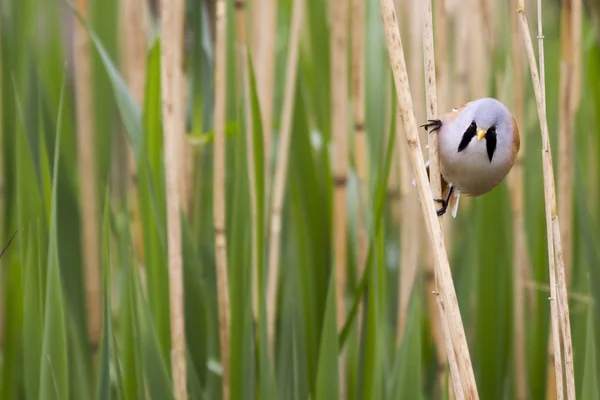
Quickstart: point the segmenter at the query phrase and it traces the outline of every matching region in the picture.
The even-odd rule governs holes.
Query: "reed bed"
[[[595,2],[410,0],[293,0],[166,2],[139,0],[76,1],[4,0],[0,10],[0,399],[148,398],[153,399],[336,399],[599,398],[600,278],[599,164],[600,142],[600,14]],[[497,97],[509,107],[519,127],[522,147],[510,175],[495,189],[476,199],[462,196],[457,217],[435,215],[440,195],[436,135],[417,126],[479,96]],[[431,181],[424,170],[429,159]]]

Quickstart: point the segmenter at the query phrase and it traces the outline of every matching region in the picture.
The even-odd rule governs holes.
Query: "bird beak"
[[[479,129],[478,128],[476,135],[477,139],[480,140],[485,137],[486,133],[486,131]]]

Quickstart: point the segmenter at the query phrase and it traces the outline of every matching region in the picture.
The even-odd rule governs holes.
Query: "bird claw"
[[[436,210],[438,216],[441,216],[445,214],[448,206],[448,201],[447,201],[444,199],[434,199],[435,202],[438,202],[442,204],[442,206],[441,208]]]
[[[427,129],[432,127],[433,129],[430,131],[432,132],[440,129],[442,125],[442,121],[438,119],[431,119],[427,121],[429,122],[420,126],[424,128],[427,130]]]
[[[438,202],[442,204],[441,208],[437,210],[437,216],[441,216],[445,214],[449,204],[450,200],[454,187],[451,185],[449,189],[448,193],[445,199],[434,199],[435,202]]]

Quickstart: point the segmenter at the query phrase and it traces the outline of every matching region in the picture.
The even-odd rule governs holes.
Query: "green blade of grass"
[[[138,185],[138,196],[140,207],[143,243],[147,277],[148,293],[152,318],[157,333],[163,356],[170,366],[170,325],[169,294],[166,241],[166,225],[163,158],[162,154],[163,142],[162,129],[160,61],[160,41],[156,40],[150,51],[147,63],[147,73],[143,117],[144,136],[142,143],[143,150],[138,163],[139,180]]]
[[[23,271],[23,292],[22,296],[23,312],[23,322],[22,339],[27,345],[23,347],[23,367],[25,388],[27,395],[37,399],[39,395],[40,373],[40,361],[42,354],[42,349],[44,318],[44,291],[40,289],[45,279],[45,274],[41,273],[46,268],[41,268],[37,261],[39,257],[46,254],[41,249],[43,245],[38,242],[39,237],[38,230],[46,231],[45,219],[42,215],[41,187],[39,178],[37,188],[29,183],[36,181],[36,170],[30,145],[25,129],[22,109],[17,91],[16,82],[13,81],[14,94],[16,107],[18,111],[16,120],[19,128],[16,137],[16,174],[17,190],[16,197],[18,226],[24,231],[24,236],[18,241],[19,259],[24,260]]]
[[[250,89],[249,98],[252,116],[252,147],[254,162],[254,179],[256,202],[256,225],[254,234],[256,238],[254,251],[256,252],[255,259],[257,263],[257,277],[258,287],[252,289],[258,291],[259,310],[258,331],[257,329],[258,348],[259,375],[261,379],[259,389],[259,394],[270,397],[277,397],[275,381],[268,351],[266,303],[266,275],[264,267],[265,263],[265,206],[265,161],[262,120],[252,59],[247,51],[250,82]]]
[[[227,192],[232,199],[227,213],[228,255],[231,317],[230,336],[230,380],[231,390],[230,394],[232,399],[249,399],[257,392],[256,381],[257,371],[256,351],[256,330],[254,326],[252,304],[253,283],[252,272],[252,241],[251,208],[249,198],[249,180],[247,154],[247,148],[252,145],[246,140],[245,129],[245,124],[240,123],[241,129],[228,142],[228,154],[234,155],[227,158],[227,170],[232,171],[233,181],[227,188]],[[241,115],[240,120],[245,120]]]
[[[86,30],[105,68],[111,83],[121,119],[128,135],[131,147],[136,158],[136,161],[140,159],[142,151],[142,135],[141,112],[126,84],[106,49],[97,35],[88,23],[74,7],[69,0],[66,0],[78,20]]]
[[[374,207],[374,231],[377,232],[381,226],[385,207],[385,203],[387,192],[387,184],[391,168],[396,138],[396,131],[395,127],[396,121],[396,114],[392,113],[392,122],[390,125],[390,131],[385,149],[386,149],[385,157],[379,171],[377,180]],[[355,291],[353,303],[339,336],[339,346],[343,349],[358,311],[359,306],[367,286],[370,272],[374,262],[374,249],[375,243],[373,234],[372,233],[369,245],[368,253],[362,278],[359,282]],[[395,109],[395,101],[392,99],[392,109]]]
[[[111,291],[110,258],[111,254],[110,241],[110,225],[109,202],[108,190],[106,190],[103,217],[102,246],[102,274],[103,286],[102,290],[103,302],[103,330],[100,345],[100,354],[96,391],[96,399],[101,400],[107,400],[111,398],[111,381],[110,377],[111,363],[111,345],[113,332],[112,327],[111,314]]]
[[[596,344],[596,340],[593,308],[598,306],[595,304],[589,306],[587,314],[587,331],[586,340],[585,363],[582,382],[582,387],[580,391],[582,399],[599,399],[600,395],[598,387],[598,374]]]
[[[44,319],[44,328],[41,363],[40,390],[41,399],[68,399],[68,368],[65,317],[65,312],[60,274],[58,254],[57,211],[57,183],[61,127],[62,107],[59,106],[59,110],[53,166],[52,207],[49,234],[48,261],[47,270],[46,297]]]
[[[411,297],[411,304],[408,313],[404,335],[399,348],[396,353],[394,364],[394,369],[391,388],[389,392],[389,399],[415,400],[423,398],[422,366],[421,345],[421,321],[422,315],[421,294],[419,290],[415,290]]]
[[[470,289],[475,291],[478,305],[475,320],[475,340],[472,347],[473,356],[477,361],[476,373],[479,390],[482,398],[490,398],[501,394],[505,386],[506,370],[510,353],[509,338],[512,332],[512,269],[507,267],[511,262],[511,249],[507,239],[511,238],[511,225],[507,223],[510,219],[507,208],[510,201],[503,185],[480,199],[474,205],[475,217],[478,222],[476,234],[478,238],[486,238],[477,242],[478,254],[476,272],[476,285]]]
[[[338,368],[338,344],[336,320],[334,275],[330,280],[323,326],[323,331],[321,337],[316,389],[316,400],[320,400],[335,399],[339,397]],[[331,269],[333,275],[335,270]]]
[[[186,219],[182,218],[183,255],[185,308],[186,323],[185,327],[188,352],[188,360],[190,384],[190,398],[201,398],[201,388],[206,384],[207,366],[205,361],[207,357],[207,348],[210,339],[216,340],[214,325],[209,324],[208,315],[211,311],[210,304],[207,299],[208,292],[203,274],[203,267],[193,243],[192,232]],[[198,388],[190,383],[195,381]],[[217,394],[210,394],[209,397],[213,397]]]

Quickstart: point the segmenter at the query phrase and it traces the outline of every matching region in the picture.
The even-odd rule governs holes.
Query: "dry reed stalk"
[[[347,203],[346,199],[348,166],[349,162],[348,149],[347,103],[348,95],[347,79],[348,75],[347,55],[348,39],[349,0],[330,0],[330,18],[331,25],[330,38],[331,104],[331,130],[334,144],[333,181],[334,185],[333,214],[334,230],[333,228],[334,243],[336,310],[338,332],[342,329],[346,315],[345,299],[347,280]],[[338,358],[340,397],[346,398],[346,377],[345,352],[342,352]]]
[[[458,364],[451,340],[450,341],[451,335],[449,328],[448,321],[445,314],[441,313],[440,318],[441,331],[443,332],[443,339],[445,344],[445,348],[449,349],[447,356],[448,363],[450,371],[451,379],[449,383],[453,390],[450,390],[449,395],[454,395],[455,400],[461,400],[465,399],[464,391],[463,390],[460,379],[460,374],[458,368]],[[443,304],[440,299],[440,296],[435,296],[439,310],[443,310]],[[446,366],[444,364],[443,368],[445,377]],[[442,378],[439,384],[443,385],[444,381]]]
[[[573,30],[572,35],[572,88],[573,92],[571,98],[571,109],[572,117],[574,120],[581,98],[581,77],[582,69],[581,65],[582,49],[582,0],[573,0],[572,15],[571,13],[572,19],[571,25]]]
[[[560,195],[559,202],[559,214],[562,218],[561,233],[566,271],[567,285],[570,281],[572,241],[571,236],[573,213],[573,151],[572,147],[574,136],[576,115],[580,99],[581,59],[581,0],[567,0],[562,3],[561,18],[561,58],[559,126],[559,169],[558,186]]]
[[[486,53],[491,61],[493,58],[493,51],[495,43],[495,21],[499,18],[493,18],[492,15],[495,14],[491,7],[497,3],[492,0],[478,0],[478,9],[483,36],[484,47],[486,48]]]
[[[390,174],[388,179],[386,196],[390,204],[390,215],[392,223],[396,223],[401,222],[402,192],[400,181],[400,172],[401,158],[398,152],[398,146],[393,151],[392,161],[390,169]],[[384,80],[385,80],[384,87],[386,88],[385,95],[385,105],[386,109],[385,118],[386,123],[384,129],[386,141],[389,140],[389,135],[391,131],[392,121],[392,114],[397,112],[397,107],[393,108],[392,99],[392,90],[390,84],[391,77],[386,73]],[[401,124],[396,123],[396,138],[402,134],[397,130]],[[411,178],[409,173],[406,183],[408,192]],[[401,269],[402,263],[398,263],[398,272]],[[396,141],[397,144],[402,141]]]
[[[444,110],[449,109],[449,94],[450,84],[449,75],[448,44],[448,20],[446,10],[446,0],[438,0],[434,6],[434,21],[436,28],[434,32],[434,37],[436,53],[436,63],[438,95],[438,103],[439,109]]]
[[[418,216],[414,211],[418,206],[417,194],[412,190],[410,184],[412,177],[407,144],[402,140],[397,140],[397,152],[400,163],[400,206],[401,210],[400,231],[400,266],[398,286],[399,290],[397,320],[396,345],[400,346],[403,337],[411,294],[417,274],[419,262],[421,243],[421,236],[414,233],[419,231],[419,223]],[[435,318],[431,318],[432,329],[435,340],[439,337],[443,341],[441,335],[435,336],[439,330],[434,329],[439,321]],[[396,134],[399,139],[404,134],[402,124],[396,123]],[[443,357],[445,363],[445,350],[442,341]],[[398,114],[401,110],[397,106]],[[438,359],[440,354],[438,347]]]
[[[463,23],[464,18],[463,13],[468,13],[470,10],[463,10],[458,7],[454,7],[452,17],[455,28],[455,44],[456,48],[454,62],[455,62],[454,69],[453,100],[453,105],[459,105],[467,102],[468,98],[470,67],[472,63],[464,62],[469,52],[469,33],[470,29],[468,24]],[[463,196],[461,203],[464,205],[469,196]]]
[[[365,119],[365,80],[364,76],[365,66],[365,50],[364,46],[365,24],[365,0],[352,0],[352,9],[351,18],[353,51],[352,52],[352,99],[354,123],[355,156],[356,170],[358,178],[357,235],[357,260],[359,277],[363,275],[368,248],[368,236],[366,230],[365,213],[369,204],[368,197],[367,174],[367,143]],[[362,316],[362,302],[358,315]]]
[[[490,54],[485,38],[487,34],[483,15],[482,0],[468,0],[469,4],[467,13],[471,16],[469,24],[464,24],[459,17],[458,23],[462,25],[469,25],[468,31],[469,43],[468,54],[476,54],[481,55],[475,63],[468,63],[471,70],[469,74],[469,97],[473,99],[484,97],[487,92],[487,88]],[[480,32],[480,34],[473,34],[473,32]],[[466,198],[469,196],[463,196]]]
[[[513,244],[514,250],[513,254],[514,304],[514,330],[515,340],[514,344],[515,376],[517,399],[523,400],[527,397],[525,346],[525,299],[524,282],[528,268],[528,257],[525,232],[523,210],[523,165],[525,152],[526,136],[523,126],[523,95],[521,51],[519,38],[517,14],[511,11],[512,45],[513,93],[513,112],[517,125],[521,131],[521,146],[511,173],[511,201],[513,216]],[[510,0],[510,7],[516,6],[516,0]]]
[[[410,296],[416,278],[419,261],[423,263],[427,288],[430,293],[438,291],[434,268],[434,263],[430,252],[420,252],[420,243],[426,241],[427,234],[419,223],[418,215],[413,212],[418,206],[418,201],[416,193],[412,192],[404,210],[404,215],[410,215],[404,232],[410,237],[402,244],[404,251],[409,247],[408,262],[401,277],[401,290],[399,310],[399,322],[397,336],[397,341],[401,339],[409,304]],[[427,81],[428,77],[424,71],[424,50],[422,21],[424,12],[419,1],[408,3],[410,19],[409,23],[410,35],[410,59],[408,68],[409,82],[413,83],[413,97],[416,107],[415,114],[418,120],[424,121],[429,111],[425,111],[427,104],[425,97],[425,86],[422,79]],[[432,334],[438,358],[438,384],[443,385],[445,375],[447,371],[447,360],[445,344],[440,320],[437,316],[439,312],[437,300],[432,296],[427,296],[428,310],[430,317]],[[421,139],[429,138],[425,131]]]
[[[561,238],[563,242],[563,248],[567,281],[570,277],[571,261],[571,230],[573,215],[572,211],[573,205],[573,160],[574,116],[571,111],[571,97],[573,93],[573,85],[572,81],[574,52],[573,45],[573,35],[574,27],[572,26],[573,0],[564,0],[561,7],[561,54],[560,58],[559,111],[559,130],[558,134],[559,144],[558,192],[559,196],[558,206],[562,221],[561,228]]]
[[[277,163],[275,167],[272,208],[270,222],[267,298],[267,309],[268,335],[271,355],[274,356],[275,332],[275,322],[277,307],[277,290],[282,220],[288,162],[288,157],[292,131],[292,124],[300,36],[303,20],[303,0],[295,0],[293,5],[288,57],[286,71],[283,105],[281,123],[280,143],[277,155]]]
[[[347,207],[346,200],[348,164],[348,138],[347,115],[347,103],[348,93],[347,84],[348,68],[346,60],[347,55],[348,0],[333,0],[331,4],[331,112],[332,133],[335,147],[334,166],[334,218],[336,285],[336,302],[338,329],[342,328],[345,317],[345,292],[347,279],[346,274],[346,232],[347,228],[346,211]]]
[[[261,118],[263,129],[263,142],[265,158],[265,199],[269,199],[270,184],[271,176],[270,171],[272,123],[273,117],[274,86],[275,78],[275,61],[277,10],[277,0],[261,0],[257,2],[257,6],[253,11],[255,39],[253,52],[258,96],[260,104]]]
[[[143,107],[146,76],[146,38],[144,26],[144,13],[139,11],[146,9],[146,2],[142,0],[124,0],[122,4],[122,41],[123,45],[121,53],[125,64],[125,77],[133,97],[140,108]],[[133,235],[137,260],[143,260],[144,253],[142,229],[140,212],[137,193],[137,178],[136,163],[132,149],[125,138],[123,142],[126,148],[127,170],[128,185],[130,189],[129,204],[132,213]]]
[[[425,71],[424,76],[426,92],[426,111],[428,120],[437,118],[438,112],[436,78],[432,8],[431,0],[422,0],[422,24],[424,67]],[[441,326],[442,335],[434,332],[438,337],[436,343],[438,352],[440,355],[439,362],[438,383],[442,389],[447,368],[446,357],[449,363],[453,386],[457,388],[456,397],[464,399],[454,349],[448,335],[448,321],[443,312],[443,305],[438,296],[434,296],[439,314],[431,313],[432,326],[437,330]],[[442,182],[440,168],[438,137],[438,132],[430,131],[428,135],[429,165],[429,177],[432,194],[435,198],[442,199]],[[443,229],[443,220],[441,215],[438,220]],[[447,339],[444,341],[445,349],[441,342],[443,336]],[[437,287],[437,276],[434,283]],[[433,282],[430,278],[427,282]]]
[[[401,118],[404,126],[413,172],[416,178],[420,202],[435,262],[436,270],[439,280],[441,309],[445,313],[449,327],[450,341],[454,349],[461,381],[466,398],[471,399],[478,398],[477,390],[464,330],[461,318],[442,233],[427,176],[418,135],[418,129],[414,114],[403,51],[393,0],[381,0],[380,4],[389,57],[393,72]]]
[[[183,293],[183,282],[181,238],[180,193],[179,189],[181,168],[181,137],[184,130],[184,114],[183,99],[181,90],[183,77],[182,65],[184,5],[184,0],[161,0],[161,35],[162,33],[161,54],[161,92],[163,112],[163,131],[165,166],[165,180],[169,281],[171,337],[171,368],[175,399],[181,400],[187,399],[186,356]]]
[[[418,206],[417,194],[410,187],[412,179],[407,146],[401,139],[396,141],[401,166],[400,200],[402,215],[400,223],[400,247],[401,251],[399,281],[399,288],[396,341],[399,347],[403,336],[411,294],[417,274],[421,254],[419,250],[423,234],[418,218],[414,211]],[[422,120],[424,116],[421,111],[424,104],[424,88],[421,84],[421,74],[422,46],[420,40],[420,8],[417,1],[404,0],[404,4],[397,0],[396,5],[401,9],[407,9],[405,23],[408,27],[410,34],[409,50],[411,55],[408,67],[408,76],[414,87],[413,96],[417,105],[417,118]],[[396,128],[397,137],[404,135],[402,124],[397,123]],[[433,264],[424,263],[425,269],[433,274]],[[429,303],[433,304],[433,299],[429,299]],[[401,112],[398,107],[396,113]]]
[[[436,53],[437,89],[438,87],[438,109],[444,112],[450,109],[451,100],[450,97],[450,61],[448,55],[448,18],[446,10],[446,0],[439,0],[434,5],[434,22],[436,29],[434,32],[434,38]],[[453,243],[451,234],[454,221],[455,219],[451,218],[446,220],[443,226],[443,233],[448,247],[451,248]]]
[[[575,399],[575,384],[573,366],[573,357],[566,283],[561,241],[559,219],[556,207],[556,198],[551,150],[546,115],[546,107],[544,83],[544,66],[542,20],[541,15],[541,1],[538,0],[538,33],[540,58],[539,63],[539,74],[537,69],[534,51],[523,0],[519,0],[517,11],[520,21],[522,35],[527,52],[536,99],[541,130],[545,204],[547,225],[550,282],[552,294],[551,301],[551,313],[555,359],[557,391],[559,385],[562,386],[562,371],[558,371],[561,366],[560,353],[560,333],[562,333],[562,343],[564,347],[567,393],[567,399]]]
[[[432,16],[432,9],[431,0],[422,0],[422,27],[423,55],[425,72],[424,76],[426,93],[426,109],[427,119],[435,119],[438,115],[436,80],[435,61],[433,37]],[[428,139],[430,182],[432,193],[435,198],[442,198],[440,164],[438,146],[438,136],[437,132],[430,131],[428,135]],[[442,225],[442,217],[440,216],[439,221]]]
[[[79,172],[80,170],[80,201],[82,218],[83,242],[83,253],[86,299],[87,328],[91,347],[94,355],[96,354],[102,330],[101,305],[100,266],[98,197],[96,191],[97,183],[93,125],[94,118],[92,112],[92,87],[90,42],[85,29],[79,21],[75,21],[74,49],[75,69],[76,122]],[[75,6],[84,19],[88,17],[87,0],[77,0]]]
[[[222,376],[222,399],[229,400],[229,378],[230,372],[229,337],[230,323],[228,270],[227,262],[225,206],[226,192],[226,162],[225,120],[226,84],[226,35],[227,31],[226,20],[226,5],[225,0],[217,0],[215,6],[215,37],[216,41],[215,50],[215,95],[214,118],[215,131],[214,148],[213,183],[214,187],[213,196],[213,210],[215,237],[215,248],[218,304],[219,314],[219,334],[221,354]]]
[[[554,345],[551,331],[549,335],[550,337],[548,344],[547,364],[546,368],[547,370],[546,387],[546,400],[562,400],[564,397],[563,381],[557,382],[556,375],[556,366],[554,350]],[[562,372],[562,364],[559,368],[560,368]]]

